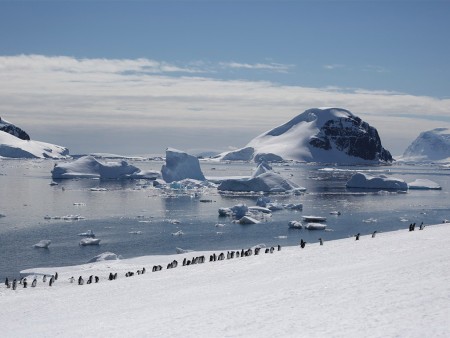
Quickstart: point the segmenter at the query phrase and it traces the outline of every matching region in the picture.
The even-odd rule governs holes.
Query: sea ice
[[[304,227],[309,230],[323,230],[325,229],[327,225],[322,223],[313,222],[311,223],[307,223]]]

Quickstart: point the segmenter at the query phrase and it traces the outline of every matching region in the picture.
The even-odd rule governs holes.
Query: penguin
[[[185,266],[186,264],[187,259],[185,258],[184,257],[183,264],[181,265]]]
[[[109,282],[110,281],[113,280],[114,276],[113,278],[113,275],[111,271],[108,277]]]
[[[322,238],[319,238],[319,241],[320,245],[323,245],[323,241]]]
[[[44,284],[46,281],[46,275],[44,273],[43,280]]]
[[[99,278],[100,277],[96,276],[93,278],[95,279],[95,283],[98,283],[99,282]]]
[[[26,277],[23,281],[23,287],[26,288],[27,288],[27,282]]]
[[[52,286],[54,281],[54,277],[52,276],[49,281],[49,286],[51,287]]]
[[[266,255],[268,252],[269,254],[269,249],[267,247],[265,250]]]
[[[117,278],[117,272],[116,274],[115,272],[114,277],[113,279],[116,280]]]
[[[240,257],[244,257],[244,251],[242,248],[241,252]]]
[[[271,255],[274,251],[274,247],[271,247],[270,250]]]
[[[142,272],[143,275],[146,271],[145,267],[143,267]]]
[[[422,221],[419,227],[419,230],[423,230],[425,226],[424,225]]]
[[[372,238],[375,238],[377,231],[374,231],[372,234]]]
[[[6,277],[5,282],[5,286],[9,287],[8,286],[9,284],[9,280],[8,277]]]
[[[56,271],[54,277],[55,277],[54,280],[56,281],[58,278],[58,274]]]
[[[236,251],[236,258],[239,258],[240,253],[238,252],[240,251]]]
[[[354,240],[359,240],[360,234],[361,233],[359,233],[355,235],[356,239]]]
[[[78,281],[78,285],[83,285],[84,284],[84,280],[83,280],[82,276],[79,276]]]
[[[31,287],[36,287],[37,281],[37,280],[35,277],[32,282]]]
[[[17,284],[17,282],[15,278],[12,283],[12,290],[16,290]]]
[[[280,250],[281,252],[281,245],[279,245],[277,247],[279,252]]]
[[[73,276],[70,278],[69,277],[69,282],[72,284],[74,281],[75,280]]]
[[[412,231],[416,230],[415,229],[416,223],[413,223],[412,226]]]
[[[302,238],[300,244],[300,245],[302,249],[305,248],[306,243]]]
[[[253,254],[258,255],[259,255],[260,248],[255,248],[255,253]]]

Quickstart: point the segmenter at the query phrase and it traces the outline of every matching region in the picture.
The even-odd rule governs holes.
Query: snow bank
[[[53,275],[57,270],[59,277],[52,287],[42,283],[39,277],[37,287],[19,288],[13,291],[0,284],[0,295],[3,311],[0,320],[3,337],[44,337],[60,335],[66,337],[136,337],[141,336],[188,337],[300,337],[450,337],[448,318],[450,286],[450,272],[448,268],[450,225],[444,224],[410,232],[406,229],[390,233],[378,233],[376,237],[361,236],[359,242],[352,238],[324,242],[323,246],[309,242],[303,250],[298,247],[285,247],[271,254],[262,253],[248,257],[212,262],[207,261],[211,252],[200,252],[167,256],[152,256],[121,260],[100,262],[70,267],[29,269],[21,274]],[[87,278],[91,275],[100,276],[99,283],[81,286],[69,282],[70,276]],[[202,255],[207,258],[204,264],[181,266],[182,260]],[[125,279],[125,272],[135,271],[144,267],[148,272]],[[174,269],[164,268],[175,259],[180,264]],[[110,272],[118,274],[117,280],[107,281]],[[164,266],[162,271],[150,272],[154,265]],[[267,243],[269,247],[277,243]]]
[[[408,190],[408,184],[404,180],[397,178],[384,175],[375,176],[367,174],[361,173],[355,173],[346,184],[347,188],[377,189],[400,190]]]
[[[104,163],[99,161],[92,156],[84,156],[72,162],[64,163],[60,163],[55,166],[52,171],[52,179],[59,179],[84,178],[116,179],[132,178],[136,179],[143,178],[153,179],[159,176],[158,172],[150,171],[142,171],[138,168],[132,165],[130,165],[124,160],[117,162],[106,162]]]
[[[175,181],[179,181],[185,179],[193,179],[202,181],[206,179],[205,178],[202,172],[200,167],[199,160],[194,156],[188,154],[182,151],[171,148],[166,149],[166,163],[162,167],[161,171],[162,177],[165,181],[169,183]]]
[[[69,157],[69,152],[67,148],[53,144],[30,140],[23,140],[6,132],[0,131],[0,156],[8,158],[40,158],[61,159]]]
[[[416,179],[415,181],[408,183],[408,187],[409,189],[426,190],[440,190],[443,188],[436,183],[436,182],[426,179]]]
[[[104,261],[119,260],[120,258],[120,256],[119,256],[114,253],[110,252],[105,252],[103,253],[98,255],[89,260],[88,263],[100,262]]]

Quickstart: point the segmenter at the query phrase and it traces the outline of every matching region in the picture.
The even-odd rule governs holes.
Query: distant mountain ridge
[[[437,161],[450,159],[450,129],[446,128],[438,128],[428,131],[422,132],[408,147],[403,154],[402,160],[419,161]]]
[[[391,163],[393,159],[389,151],[383,148],[377,130],[347,110],[339,108],[311,108],[286,123],[260,135],[249,142],[246,147],[233,151],[220,154],[217,158],[223,160],[259,161],[263,158],[268,161],[295,160],[295,161],[352,164],[364,164]]]

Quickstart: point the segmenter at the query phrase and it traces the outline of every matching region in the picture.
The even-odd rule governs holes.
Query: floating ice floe
[[[304,227],[309,230],[325,230],[325,229],[327,225],[322,223],[313,222],[311,223],[307,223]]]
[[[303,220],[306,222],[324,222],[326,221],[326,217],[318,216],[302,216]]]
[[[95,237],[95,235],[93,231],[92,230],[88,230],[88,231],[81,233],[78,234],[78,236],[90,237],[94,238],[92,237]]]
[[[355,173],[346,184],[347,188],[354,188],[373,189],[404,190],[408,190],[408,184],[404,180],[397,178],[384,175],[375,176],[367,174],[361,173]]]
[[[173,236],[180,236],[184,235],[184,232],[181,230],[178,231],[170,234]]]
[[[80,202],[74,202],[73,205],[76,206],[86,206],[86,203]]]
[[[214,225],[216,226],[214,227],[223,227],[226,225],[222,223],[218,223]]]
[[[289,228],[296,229],[302,229],[303,225],[300,221],[290,221],[288,224]]]
[[[426,190],[440,190],[443,188],[436,183],[436,182],[426,179],[416,179],[415,181],[408,183],[408,187],[409,189]]]
[[[142,231],[130,231],[129,234],[133,234],[140,235],[142,234]]]
[[[249,206],[248,209],[250,211],[263,212],[261,213],[271,214],[271,210],[268,208],[257,206]]]
[[[62,216],[62,219],[68,221],[76,221],[85,219],[85,217],[78,215],[65,215],[67,216]]]
[[[51,240],[42,240],[37,243],[33,245],[33,247],[38,248],[43,248],[47,249],[50,245],[51,244]]]
[[[101,188],[93,187],[88,190],[95,192],[100,192],[107,191],[107,189],[105,188]]]
[[[80,246],[97,245],[99,245],[100,241],[100,239],[92,238],[83,238],[79,243]]]
[[[103,253],[98,255],[89,260],[88,263],[92,263],[97,262],[109,260],[119,260],[122,258],[114,253],[110,252],[105,252]]]
[[[368,223],[376,223],[378,220],[374,218],[368,218],[370,219],[366,219],[361,222]]]
[[[339,211],[332,211],[328,214],[333,215],[337,215],[337,216],[341,215],[341,212]]]
[[[261,222],[250,216],[243,216],[243,217],[239,219],[238,223],[243,225],[252,224],[258,224]]]

